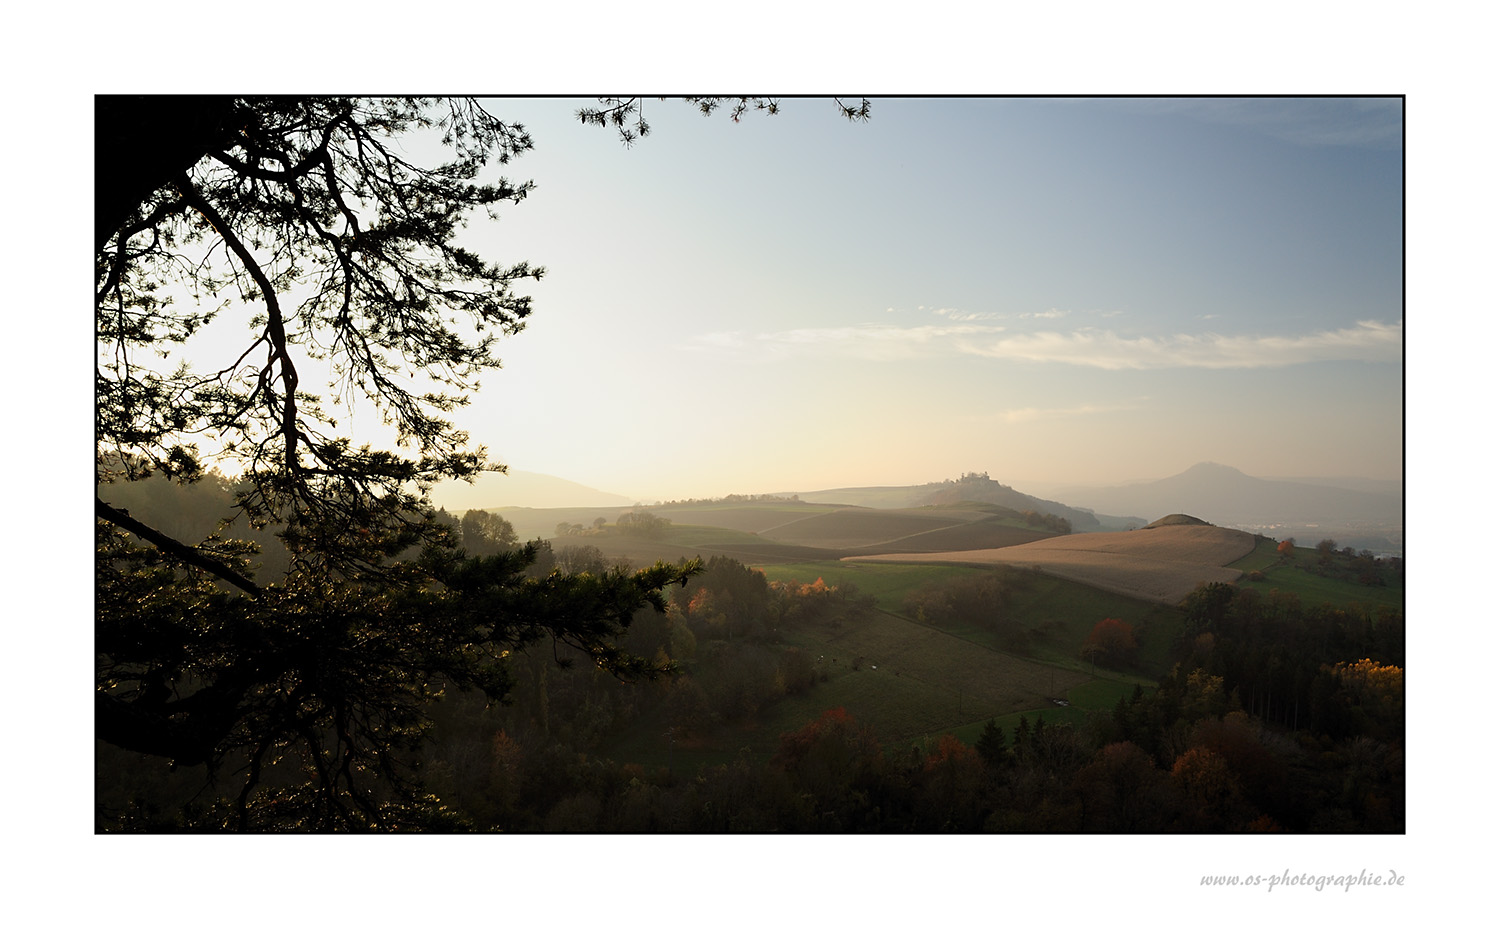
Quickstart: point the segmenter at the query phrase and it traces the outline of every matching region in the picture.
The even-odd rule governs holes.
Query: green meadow
[[[1375,610],[1382,607],[1403,608],[1405,588],[1394,569],[1388,565],[1377,563],[1370,575],[1380,583],[1366,584],[1344,576],[1330,576],[1348,561],[1346,556],[1334,555],[1329,558],[1331,568],[1320,567],[1320,553],[1311,548],[1296,547],[1288,558],[1277,554],[1277,541],[1260,538],[1254,552],[1229,566],[1245,572],[1239,583],[1241,587],[1266,593],[1273,591],[1295,595],[1306,605],[1323,604],[1341,607],[1358,603]],[[1251,578],[1251,572],[1260,572],[1262,579]]]
[[[1168,651],[1181,631],[1181,611],[1032,571],[1008,570],[1012,590],[1007,615],[1032,631],[1027,657],[1072,668],[1088,669],[1088,662],[1079,657],[1079,650],[1094,625],[1104,618],[1120,619],[1135,628],[1142,642],[1137,662],[1149,681],[1167,670]],[[823,561],[758,566],[770,580],[809,583],[820,577],[829,585],[853,584],[861,594],[872,595],[878,608],[894,614],[903,614],[906,597],[925,587],[993,572],[992,568],[952,565]],[[989,649],[1007,650],[994,631],[978,626],[952,626],[946,632]]]

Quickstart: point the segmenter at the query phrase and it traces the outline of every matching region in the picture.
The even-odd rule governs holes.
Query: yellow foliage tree
[[[1337,681],[1349,702],[1350,708],[1386,733],[1404,729],[1404,671],[1400,666],[1380,664],[1368,658],[1353,662],[1343,662],[1327,668]]]

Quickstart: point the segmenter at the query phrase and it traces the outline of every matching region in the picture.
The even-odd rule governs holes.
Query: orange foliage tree
[[[885,770],[885,761],[881,745],[870,728],[860,724],[842,707],[835,707],[794,732],[782,734],[772,765],[785,773],[794,791],[805,795],[819,815],[819,826],[835,831],[856,829],[868,824],[879,814],[871,805],[881,791]]]
[[[977,751],[951,734],[943,734],[924,760],[921,773],[913,773],[915,818],[920,828],[941,831],[961,830],[972,831],[982,828],[984,819],[984,804],[982,799],[986,782],[985,767]]]
[[[1096,624],[1086,639],[1081,651],[1083,655],[1102,665],[1111,666],[1124,666],[1133,661],[1138,644],[1133,627],[1129,624],[1115,618],[1105,618]]]

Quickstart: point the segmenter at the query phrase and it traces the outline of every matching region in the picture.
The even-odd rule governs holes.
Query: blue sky
[[[1162,477],[1209,459],[1261,476],[1401,477],[1403,298],[1402,108],[1399,101],[1364,99],[875,99],[868,123],[842,121],[829,98],[786,98],[778,116],[703,117],[681,101],[645,101],[651,135],[626,150],[610,130],[581,126],[573,114],[586,100],[495,99],[491,110],[530,129],[537,148],[505,168],[505,175],[537,182],[535,193],[496,222],[475,221],[465,237],[491,259],[545,264],[529,328],[499,346],[506,368],[490,375],[462,422],[500,461],[644,499],[922,482],[980,469],[1019,488]]]

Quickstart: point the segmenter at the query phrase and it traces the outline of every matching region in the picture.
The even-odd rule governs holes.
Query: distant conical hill
[[[1149,524],[1145,528],[1149,529],[1165,526],[1207,526],[1212,524],[1195,517],[1180,513],[1165,516]]]

